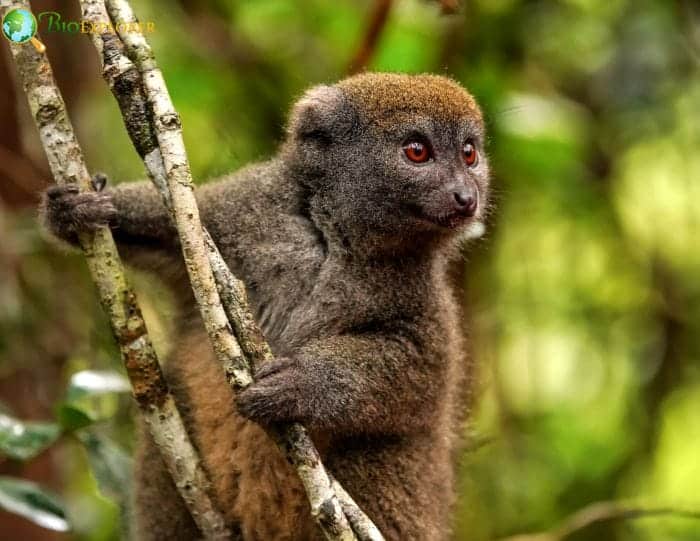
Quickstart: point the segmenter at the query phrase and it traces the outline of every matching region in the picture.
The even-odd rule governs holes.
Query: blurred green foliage
[[[595,502],[618,501],[640,506],[700,510],[700,228],[700,8],[691,0],[470,0],[454,15],[441,14],[438,1],[396,0],[369,69],[450,74],[472,91],[484,108],[490,134],[488,152],[494,173],[495,209],[485,238],[466,247],[464,295],[470,354],[475,362],[473,401],[466,448],[461,459],[454,539],[480,541],[555,528],[573,513]],[[184,126],[185,138],[195,178],[199,182],[270,155],[283,135],[285,112],[307,85],[342,78],[366,30],[372,2],[261,0],[234,1],[133,1],[140,19],[155,21],[157,30],[150,38]],[[49,361],[55,363],[59,381],[80,368],[118,368],[118,359],[79,257],[60,255],[39,237],[32,213],[7,211],[0,215],[0,377],[10,381],[19,371],[39,375]],[[114,101],[96,76],[85,84],[73,116],[91,167],[122,181],[143,177],[142,165],[131,148]],[[67,442],[55,453],[74,539],[107,539],[120,537],[116,509],[96,495],[81,445]],[[571,540],[700,540],[700,521],[672,514],[629,520],[605,520],[577,532]],[[164,351],[167,317],[140,275],[137,279],[147,319]],[[121,445],[131,446],[130,412],[122,407],[105,429]],[[104,449],[86,438],[92,459]],[[106,480],[119,487],[119,475]]]

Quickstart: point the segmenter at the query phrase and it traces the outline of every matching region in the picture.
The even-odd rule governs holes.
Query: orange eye
[[[466,142],[463,148],[463,157],[466,164],[470,167],[474,166],[478,160],[478,153],[474,145],[470,142]]]
[[[429,146],[421,141],[414,140],[406,143],[403,147],[404,153],[409,160],[415,163],[426,163],[431,157],[431,152]]]

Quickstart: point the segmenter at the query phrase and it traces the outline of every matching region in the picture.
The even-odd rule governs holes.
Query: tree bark
[[[251,367],[272,358],[271,352],[253,318],[247,303],[244,285],[232,275],[211,238],[201,224],[182,135],[180,119],[172,104],[163,76],[158,68],[152,51],[143,34],[115,23],[138,23],[128,2],[121,0],[106,0],[109,20],[101,13],[84,8],[101,3],[93,0],[83,0],[84,12],[90,15],[92,22],[111,23],[117,28],[121,44],[113,39],[107,31],[93,39],[103,62],[103,74],[119,103],[130,135],[138,152],[143,158],[150,176],[171,211],[179,234],[185,262],[204,323],[215,353],[222,364],[228,381],[234,390],[240,391],[252,382]],[[269,434],[295,468],[305,488],[314,518],[328,540],[365,540],[378,541],[383,539],[378,530],[344,490],[342,506],[335,489],[305,428],[298,423],[279,428],[266,428]],[[141,77],[141,85],[119,85],[116,78],[133,72],[135,66]],[[151,111],[143,116],[149,120],[152,130],[145,130],[133,121],[141,116],[127,113],[144,109]],[[345,513],[351,513],[354,524],[364,526],[354,532]]]
[[[102,227],[93,232],[79,234],[79,243],[84,253],[103,308],[108,314],[112,331],[118,343],[124,364],[132,385],[134,396],[178,489],[200,530],[210,539],[224,539],[230,537],[222,518],[213,505],[207,493],[209,482],[200,460],[189,440],[181,419],[162,373],[135,296],[125,277],[123,266],[110,231],[107,227]],[[30,43],[11,45],[12,54],[55,181],[60,185],[75,183],[84,191],[93,189],[87,168],[46,55],[37,51]],[[30,9],[28,3],[0,0],[3,15],[12,8]]]

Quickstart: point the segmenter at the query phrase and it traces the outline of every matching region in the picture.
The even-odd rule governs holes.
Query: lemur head
[[[346,79],[332,86],[317,86],[306,92],[293,108],[283,154],[309,195],[309,205],[314,220],[327,232],[337,234],[346,246],[369,242],[395,250],[398,244],[409,241],[420,244],[435,239],[449,238],[478,227],[484,216],[488,197],[488,166],[484,148],[484,127],[481,112],[472,96],[453,80],[441,76],[368,73]]]

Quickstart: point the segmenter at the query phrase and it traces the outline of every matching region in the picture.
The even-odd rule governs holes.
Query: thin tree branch
[[[102,227],[93,233],[80,233],[79,240],[102,305],[108,315],[113,333],[118,343],[126,370],[132,384],[134,396],[177,487],[202,532],[210,539],[225,539],[229,536],[221,516],[214,508],[207,493],[209,483],[198,456],[191,444],[164,378],[133,291],[126,280],[123,267],[110,231],[107,227]],[[81,149],[77,141],[46,55],[38,52],[31,44],[11,44],[11,50],[55,181],[60,185],[76,182],[82,191],[93,190]],[[0,0],[2,15],[12,8],[30,9],[28,3]]]
[[[144,158],[149,174],[173,214],[183,248],[183,254],[203,320],[216,354],[223,365],[229,384],[236,390],[243,389],[252,382],[250,366],[271,359],[271,352],[253,318],[247,303],[244,285],[233,276],[201,222],[196,202],[179,119],[170,99],[162,74],[158,68],[149,45],[142,34],[132,31],[120,31],[121,45],[106,36],[95,42],[104,65],[103,73],[122,109],[127,127],[138,153]],[[350,509],[367,523],[372,523],[350,498],[341,507],[319,455],[305,429],[299,423],[279,428],[268,428],[268,432],[295,468],[305,488],[313,516],[328,539],[337,540],[357,539],[342,509]],[[130,117],[126,112],[141,109],[145,98],[151,111],[149,118],[158,146],[146,131],[129,127]],[[107,0],[106,5],[112,22],[136,23],[136,19],[128,3],[122,0]],[[124,56],[125,51],[141,75],[142,87],[117,85],[112,74],[124,73],[133,69]],[[360,540],[377,541],[384,539],[374,526]],[[85,5],[97,3],[83,0]]]
[[[389,16],[392,5],[392,0],[376,0],[375,5],[369,20],[365,33],[358,49],[354,56],[350,62],[346,71],[350,75],[358,73],[366,69],[374,55],[378,43]]]
[[[443,14],[454,14],[459,10],[460,6],[460,0],[439,0],[438,3],[440,4],[441,10]]]
[[[360,508],[353,499],[336,479],[331,476],[332,486],[341,504],[343,510],[350,523],[353,530],[361,541],[381,540],[383,537],[381,533],[374,523],[362,512]]]
[[[619,520],[631,520],[665,515],[691,519],[700,519],[700,511],[693,511],[677,509],[670,507],[644,507],[612,501],[604,501],[591,504],[577,511],[564,520],[561,525],[550,531],[527,534],[521,534],[504,538],[499,541],[563,541],[575,533],[597,523]]]

